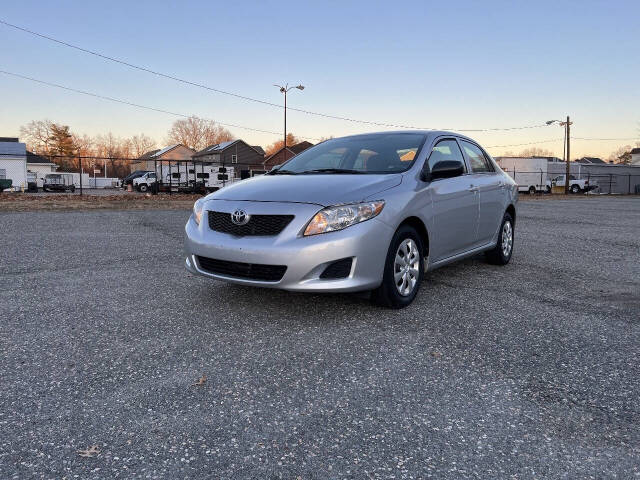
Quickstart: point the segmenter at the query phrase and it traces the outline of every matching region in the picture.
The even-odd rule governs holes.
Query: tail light
[[[588,185],[589,183],[589,182],[587,179],[585,182],[585,185]]]

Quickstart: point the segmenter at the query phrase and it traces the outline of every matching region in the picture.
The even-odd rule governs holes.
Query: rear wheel
[[[70,187],[70,190],[73,194],[75,191],[75,185],[73,185]]]
[[[536,188],[533,186],[531,186],[528,191],[530,195],[535,195],[536,193]]]
[[[505,265],[509,262],[513,252],[514,234],[514,226],[512,217],[509,213],[505,213],[500,229],[496,246],[491,250],[486,253],[486,257],[489,263],[497,265]]]
[[[423,278],[424,268],[423,247],[419,235],[412,227],[406,225],[399,228],[394,235],[389,247],[386,259],[382,282],[381,286],[372,292],[372,301],[376,304],[390,308],[399,309],[408,306],[414,299],[420,287]]]
[[[575,184],[571,186],[571,192],[575,194],[576,194],[580,192],[580,188],[579,185]]]
[[[140,186],[139,184],[139,191],[142,192],[147,192],[148,188],[149,187],[145,184],[141,184]]]

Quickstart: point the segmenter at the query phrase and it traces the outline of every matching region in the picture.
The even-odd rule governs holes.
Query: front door
[[[434,230],[431,237],[430,246],[431,261],[436,262],[469,250],[476,246],[479,209],[478,192],[469,175],[466,171],[462,176],[450,178],[435,179],[430,183],[429,188],[431,192]],[[461,162],[466,167],[463,156],[455,139],[442,139],[434,146],[427,163],[430,169],[439,161],[452,160]]]

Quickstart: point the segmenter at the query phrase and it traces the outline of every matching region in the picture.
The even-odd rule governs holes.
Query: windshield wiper
[[[298,174],[298,172],[290,171],[292,170],[280,169],[276,169],[278,170],[273,170],[268,174],[273,175],[294,175]]]
[[[344,174],[365,174],[366,172],[358,170],[351,169],[329,168],[322,168],[320,169],[316,169],[300,172],[303,174],[327,173]]]

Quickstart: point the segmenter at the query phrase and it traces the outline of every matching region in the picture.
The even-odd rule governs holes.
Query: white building
[[[47,174],[51,173],[55,173],[59,166],[48,159],[39,155],[33,153],[27,150],[26,155],[26,161],[27,171],[31,173],[35,173],[38,178],[43,178]]]
[[[11,179],[13,189],[18,190],[27,188],[27,173],[26,150],[26,145],[19,142],[18,138],[12,137],[0,137],[0,179]]]
[[[640,147],[638,148],[633,148],[631,151],[631,165],[640,165]]]

